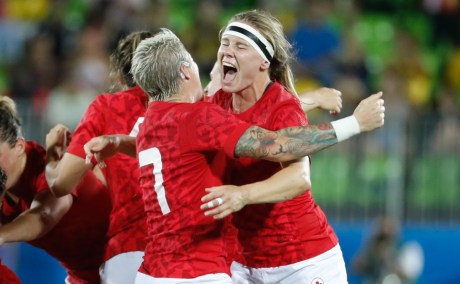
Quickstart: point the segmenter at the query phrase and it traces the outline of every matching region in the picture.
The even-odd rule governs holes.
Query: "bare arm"
[[[85,164],[85,159],[72,154],[67,153],[63,154],[70,138],[70,131],[63,125],[55,125],[46,136],[47,164],[45,171],[47,181],[52,193],[56,196],[60,197],[70,193],[73,188],[78,184],[86,172],[94,167],[94,166]]]
[[[235,155],[239,157],[246,157],[262,159],[279,162],[284,162],[301,158],[326,148],[361,132],[370,131],[383,125],[384,121],[384,111],[383,100],[381,99],[382,93],[380,92],[369,97],[363,100],[354,111],[353,115],[345,119],[335,121],[331,123],[286,128],[278,131],[271,131],[255,126],[248,128],[239,139],[235,148]],[[114,154],[121,149],[125,149],[126,153],[134,154],[136,146],[135,143],[135,138],[124,135],[107,135],[91,139],[84,147],[88,160],[96,153],[99,155],[98,162]]]
[[[72,154],[66,153],[60,161],[49,162],[46,167],[46,178],[52,192],[55,196],[60,197],[70,193],[75,186],[79,183],[82,178],[87,171],[92,169],[93,165],[89,165],[85,163],[85,159],[78,156]]]
[[[37,195],[31,205],[30,209],[24,212],[11,222],[0,227],[0,245],[10,242],[25,242],[34,240],[44,235],[52,229],[62,218],[68,211],[72,205],[72,196],[68,195],[58,198],[54,197],[50,191],[46,190]]]
[[[221,219],[232,213],[240,210],[245,206],[249,204],[270,203],[282,202],[293,198],[303,193],[311,187],[310,174],[310,167],[309,158],[308,157],[295,161],[288,164],[281,170],[266,180],[241,186],[227,185],[205,189],[209,193],[202,198],[203,203],[200,209],[207,210],[204,215],[212,216],[216,219]],[[218,206],[217,198],[222,198],[222,204]]]
[[[383,100],[381,99],[382,93],[380,92],[365,99],[361,102],[350,117],[330,123],[286,128],[276,131],[271,131],[255,126],[248,128],[244,134],[239,139],[235,148],[235,155],[239,157],[247,157],[282,162],[291,160],[309,155],[326,148],[361,132],[370,131],[384,125],[384,111]]]
[[[331,114],[335,114],[340,113],[342,106],[342,93],[336,89],[323,87],[318,89],[311,91],[304,92],[299,95],[300,102],[303,110],[306,112],[316,108],[320,108],[325,110],[329,110]]]
[[[239,139],[235,148],[235,155],[239,157],[247,157],[261,159],[278,162],[283,162],[303,157],[309,155],[333,145],[338,142],[335,131],[331,123],[325,124],[293,127],[282,129],[278,131],[271,131],[255,126],[250,127]]]
[[[101,136],[93,138],[84,145],[84,149],[87,156],[87,160],[90,160],[94,155],[97,161],[100,162],[120,152],[135,158],[136,156],[136,138],[128,135],[116,134],[114,135],[109,135]]]

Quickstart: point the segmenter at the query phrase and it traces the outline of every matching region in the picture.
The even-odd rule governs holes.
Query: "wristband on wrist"
[[[356,118],[352,115],[332,122],[331,123],[336,133],[336,135],[338,142],[340,142],[360,133],[360,127],[358,122]]]

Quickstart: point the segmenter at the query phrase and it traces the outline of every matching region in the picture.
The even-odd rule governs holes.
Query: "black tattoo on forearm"
[[[235,154],[240,157],[247,157],[272,160],[284,160],[300,158],[314,153],[337,143],[337,138],[334,130],[331,124],[320,124],[318,125],[312,125],[286,128],[278,131],[269,131],[259,127],[254,126],[249,128],[240,138],[235,149]]]

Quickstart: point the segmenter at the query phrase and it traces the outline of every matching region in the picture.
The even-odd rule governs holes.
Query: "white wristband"
[[[340,142],[360,133],[360,127],[358,122],[354,115],[352,115],[332,122],[331,123],[335,131],[338,142]]]

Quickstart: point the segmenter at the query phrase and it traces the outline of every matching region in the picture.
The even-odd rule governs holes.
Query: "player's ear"
[[[270,64],[271,63],[266,60],[265,59],[262,63],[260,68],[262,68],[260,69],[264,71],[268,69],[269,69],[270,65]]]
[[[180,76],[182,80],[188,80],[190,77],[189,71],[190,63],[186,61],[182,62],[182,63],[180,67],[179,73],[179,77]]]
[[[22,155],[25,151],[26,146],[26,142],[24,138],[19,136],[14,147],[15,154],[18,156]]]

